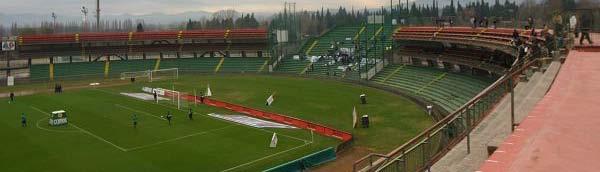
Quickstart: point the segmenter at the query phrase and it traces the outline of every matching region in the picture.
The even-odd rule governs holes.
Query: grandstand
[[[309,39],[300,50],[300,59],[295,60],[291,57],[284,57],[277,68],[278,72],[297,74],[306,74],[314,76],[320,76],[337,77],[355,80],[360,80],[360,71],[367,71],[376,65],[371,62],[356,60],[352,66],[346,66],[339,61],[328,58],[322,58],[315,62],[308,62],[303,59],[309,59],[315,57],[328,57],[333,55],[338,51],[342,49],[354,50],[358,47],[365,50],[355,55],[361,57],[375,59],[382,59],[385,51],[389,49],[392,45],[392,34],[396,28],[388,25],[372,24],[358,26],[340,26],[335,28],[316,38]],[[349,67],[350,71],[345,69]]]
[[[593,56],[597,56],[598,44],[570,47],[564,45],[573,38],[555,39],[555,31],[522,29],[509,28],[456,26],[440,23],[441,17],[421,18],[419,23],[391,22],[382,8],[382,21],[351,22],[341,25],[325,23],[327,28],[293,33],[289,26],[300,23],[290,21],[252,29],[240,28],[135,32],[95,32],[25,35],[15,36],[17,49],[2,53],[1,84],[14,81],[15,86],[0,88],[0,108],[7,109],[9,114],[27,114],[29,124],[21,126],[13,125],[15,118],[0,119],[0,130],[14,138],[7,141],[8,147],[28,146],[34,149],[25,153],[45,152],[52,157],[34,156],[26,170],[38,171],[50,161],[56,161],[59,168],[80,171],[92,165],[105,165],[111,171],[132,171],[131,165],[150,171],[202,169],[208,171],[302,171],[308,169],[318,171],[477,171],[551,171],[556,168],[560,171],[591,171],[582,164],[587,160],[578,157],[579,162],[564,162],[564,158],[546,158],[539,160],[546,166],[537,168],[538,155],[550,157],[560,153],[549,140],[554,140],[574,157],[586,151],[599,152],[590,146],[599,143],[596,139],[580,139],[582,133],[595,130],[593,111],[585,111],[582,105],[594,106],[594,95],[585,92],[597,89],[587,84],[596,82]],[[146,74],[148,70],[177,69],[177,78],[167,81],[125,80],[130,72]],[[55,110],[69,111],[71,123],[60,128],[45,124]],[[556,132],[575,137],[568,139],[541,132],[559,130],[556,126],[573,130]],[[26,162],[17,151],[5,151],[18,161]],[[7,98],[9,93],[18,92],[17,102]],[[76,153],[62,161],[66,149]],[[60,88],[52,95],[47,89],[53,85]],[[5,164],[12,172],[22,165]],[[430,21],[436,21],[436,26],[420,26]],[[36,143],[47,143],[57,146],[39,147]],[[552,153],[539,152],[535,147],[542,147]],[[567,164],[570,168],[559,168],[557,164]],[[174,114],[174,122],[164,114]],[[62,94],[62,85],[69,89]],[[580,116],[566,115],[571,111]],[[197,113],[193,120],[189,112]],[[69,164],[67,160],[81,163]],[[546,139],[538,142],[532,139]]]
[[[185,58],[181,59],[170,59],[160,60],[159,65],[161,70],[162,69],[177,68],[182,71],[197,72],[201,72],[206,73],[213,72],[216,70],[215,69],[222,59],[223,58]]]
[[[246,73],[259,73],[265,71],[268,61],[268,59],[262,58],[225,58],[223,63],[218,72],[231,73],[237,72]]]
[[[390,65],[385,69],[374,77],[373,81],[380,84],[404,90],[409,94],[419,97],[423,97],[429,101],[442,106],[444,110],[451,112],[457,109],[492,83],[492,80],[483,78],[436,69],[424,67],[419,67],[404,65]]]
[[[506,75],[515,61],[513,47],[506,29],[436,28],[417,27],[396,29],[388,26],[368,25],[364,26],[341,26],[333,29],[319,37],[313,38],[303,45],[297,59],[285,55],[276,65],[273,72],[319,78],[332,77],[360,83],[362,82],[396,92],[413,99],[423,106],[432,105],[436,111],[436,119],[443,120],[465,111],[477,112],[478,120],[483,118],[487,109],[496,102],[504,89],[493,83],[501,76]],[[156,46],[133,46],[129,45],[122,47],[96,47],[82,48],[75,53],[85,54],[108,53],[113,55],[99,56],[66,54],[80,59],[84,62],[54,63],[54,57],[50,57],[50,64],[36,64],[29,67],[29,78],[31,82],[48,81],[61,81],[67,78],[97,77],[102,78],[111,78],[125,72],[178,68],[181,72],[190,74],[197,73],[207,74],[226,73],[268,74],[274,61],[268,53],[261,53],[266,48],[259,46],[248,46],[248,42],[261,42],[252,38],[244,38],[247,42],[233,42],[229,45],[183,45],[171,44]],[[369,45],[362,51],[358,51],[357,55],[366,59],[346,64],[327,57],[338,50],[332,50],[331,43],[336,43],[339,48],[354,48],[355,41]],[[392,152],[383,160],[374,161],[378,167],[385,168],[401,159],[402,155]],[[449,125],[459,133],[467,131],[457,126],[459,122],[452,121]],[[45,46],[48,42],[41,45],[30,39],[25,39],[28,46]],[[489,91],[489,98],[479,96],[490,87],[498,87],[493,91]],[[453,134],[446,133],[438,137],[422,139],[442,139],[448,134],[453,139],[460,139]],[[399,51],[393,56],[388,56],[391,50]],[[62,52],[40,52],[45,55]],[[313,56],[322,56],[327,58],[314,59]],[[234,52],[227,47],[238,47]],[[25,54],[36,54],[27,49]],[[300,116],[310,119],[315,119],[309,116]],[[163,36],[170,38],[169,33]],[[223,105],[228,108],[234,105]],[[422,143],[413,143],[418,146]]]
[[[277,67],[277,71],[287,73],[295,74],[299,74],[304,71],[304,70],[310,63],[309,61],[305,60],[300,60],[302,59],[295,60],[291,58],[284,58]]]

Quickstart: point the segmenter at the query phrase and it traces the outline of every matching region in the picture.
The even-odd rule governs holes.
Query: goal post
[[[172,103],[173,104],[177,106],[177,109],[181,109],[181,93],[178,91],[172,90],[168,90],[164,89],[161,91],[164,91],[164,96],[170,98]]]

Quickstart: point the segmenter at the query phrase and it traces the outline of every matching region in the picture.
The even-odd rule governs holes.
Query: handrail
[[[71,43],[88,42],[111,41],[132,41],[155,40],[177,40],[182,38],[185,39],[267,39],[268,32],[264,29],[234,29],[232,30],[201,30],[179,31],[165,31],[143,32],[92,32],[84,33],[62,34],[32,35],[24,35],[19,37],[19,45],[28,44]]]
[[[502,87],[512,83],[511,87],[515,87],[512,81],[515,76],[520,75],[525,70],[539,61],[536,59],[526,63],[519,67],[508,72],[502,77],[479,94],[462,106],[436,123],[432,126],[402,145],[388,153],[384,158],[377,161],[373,164],[369,166],[361,168],[355,168],[355,171],[372,171],[382,166],[385,167],[385,166],[395,162],[389,160],[404,159],[406,155],[423,144],[431,139],[434,135],[442,132],[447,127],[453,124],[458,120],[463,120],[463,115],[467,114],[467,124],[467,128],[475,126],[481,122],[488,113],[490,109],[494,106],[496,102],[500,100],[506,92]],[[415,169],[424,169],[434,163],[438,160],[463,139],[470,131],[459,133],[453,138],[449,138],[448,144],[425,160],[421,166],[415,167]],[[354,162],[354,166],[360,165],[367,159],[374,155],[371,154]],[[480,111],[479,118],[474,120],[470,119],[473,110]],[[486,101],[491,101],[491,104],[486,104],[487,109],[478,109],[479,104]],[[495,100],[486,100],[492,94],[496,94]],[[405,159],[402,163],[406,163]]]

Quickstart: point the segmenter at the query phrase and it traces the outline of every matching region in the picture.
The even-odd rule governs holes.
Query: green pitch
[[[356,140],[354,145],[364,147],[376,152],[386,152],[403,143],[431,124],[431,119],[413,103],[404,98],[387,92],[340,82],[297,78],[262,76],[182,76],[176,81],[168,80],[150,83],[145,82],[105,88],[86,88],[75,90],[67,90],[64,94],[43,93],[27,96],[17,97],[16,103],[9,104],[7,99],[1,99],[2,118],[0,118],[0,132],[3,142],[0,152],[0,167],[5,171],[260,171],[338,144],[338,140],[317,135],[313,138],[308,131],[297,129],[260,129],[220,120],[207,116],[208,113],[237,114],[226,110],[182,102],[183,111],[169,101],[162,101],[158,104],[120,95],[121,92],[140,92],[143,86],[167,88],[189,93],[204,91],[209,83],[213,94],[213,98],[288,115],[334,127],[354,134]],[[351,129],[351,114],[353,105],[363,114],[370,114],[373,126],[368,129]],[[57,110],[67,110],[69,117],[69,125],[57,127],[48,126],[48,113]],[[275,148],[268,148],[273,132],[278,133],[279,145]],[[365,92],[369,98],[369,105],[360,105],[358,96]],[[265,107],[265,98],[276,92],[275,102],[269,107]],[[175,116],[172,126],[162,117],[169,111]],[[23,111],[27,115],[28,127],[21,127],[20,115]],[[195,113],[194,120],[187,120],[187,108],[192,108]],[[131,118],[134,113],[138,115],[138,127],[134,128]]]

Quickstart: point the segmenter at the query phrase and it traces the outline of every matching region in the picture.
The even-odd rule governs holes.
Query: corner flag
[[[274,99],[274,94],[273,94],[269,97],[268,98],[266,101],[266,105],[269,106],[273,103]]]
[[[207,85],[207,89],[205,97],[206,96],[207,97],[211,97],[212,95],[211,88],[210,90],[210,85]]]
[[[356,128],[357,124],[357,114],[356,107],[354,107],[352,116],[353,118],[353,124],[352,122],[353,128]]]
[[[278,140],[277,137],[276,133],[273,133],[272,140],[271,138],[270,146],[271,148],[275,148],[277,145]]]

